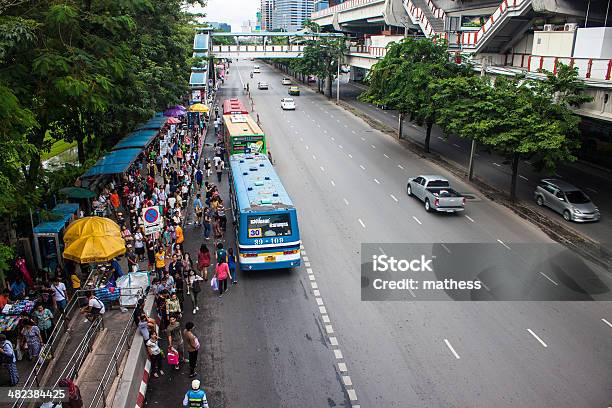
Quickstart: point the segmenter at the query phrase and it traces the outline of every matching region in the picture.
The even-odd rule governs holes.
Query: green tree
[[[466,78],[450,78],[438,81],[432,85],[434,103],[438,108],[437,121],[445,131],[467,139],[472,139],[509,159],[511,163],[512,172],[510,188],[510,197],[515,199],[519,163],[521,159],[531,159],[538,166],[553,172],[559,163],[570,162],[576,160],[574,153],[580,144],[578,128],[579,117],[569,109],[571,104],[578,104],[589,99],[580,93],[582,88],[579,83],[574,69],[560,69],[557,76],[549,75],[545,81],[498,77],[492,85],[487,78],[476,77]]]
[[[425,150],[429,153],[432,127],[436,120],[437,111],[432,99],[433,92],[430,85],[437,80],[460,76],[472,76],[472,71],[469,66],[455,64],[450,60],[446,42],[440,39],[433,40],[429,39],[406,38],[399,42],[388,44],[386,56],[374,65],[367,78],[369,86],[367,91],[360,97],[363,100],[395,108],[399,113],[398,137],[402,137],[402,128],[403,118],[407,114],[419,124],[426,126]]]

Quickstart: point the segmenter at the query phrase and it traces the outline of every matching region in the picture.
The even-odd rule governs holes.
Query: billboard
[[[479,30],[485,23],[490,16],[488,15],[461,15],[461,30]]]

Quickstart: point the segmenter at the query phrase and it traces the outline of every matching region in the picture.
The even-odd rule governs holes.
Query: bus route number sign
[[[249,228],[248,231],[248,238],[260,238],[262,235],[262,229],[260,228]]]

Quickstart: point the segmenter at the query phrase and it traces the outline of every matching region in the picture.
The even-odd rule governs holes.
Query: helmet
[[[194,379],[191,384],[192,388],[192,389],[196,390],[200,388],[200,380],[196,379]]]

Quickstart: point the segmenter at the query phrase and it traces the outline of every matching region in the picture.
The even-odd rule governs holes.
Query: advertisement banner
[[[461,30],[479,30],[485,23],[490,16],[486,15],[461,15]]]

